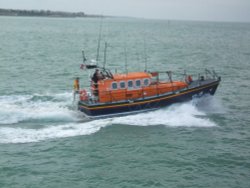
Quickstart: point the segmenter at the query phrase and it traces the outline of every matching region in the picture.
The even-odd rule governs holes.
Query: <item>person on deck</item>
[[[98,80],[101,80],[103,77],[101,73],[100,73],[98,69],[97,68],[94,74],[93,73],[92,81],[97,84]]]
[[[94,74],[93,75],[92,80],[94,83],[94,87],[95,87],[94,91],[94,95],[97,96],[98,96],[98,80],[101,80],[102,79],[102,75],[100,73],[98,69],[96,69]]]

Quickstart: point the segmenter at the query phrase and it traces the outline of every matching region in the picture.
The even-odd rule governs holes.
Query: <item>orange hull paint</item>
[[[153,78],[151,74],[146,72],[134,72],[136,73],[120,74],[116,74],[113,79],[106,79],[98,81],[98,89],[97,87],[98,93],[99,101],[100,103],[115,102],[115,101],[132,100],[147,97],[155,96],[161,94],[163,94],[186,88],[189,85],[186,83],[181,81],[165,82],[152,81],[152,77]],[[125,88],[120,88],[119,85],[122,81],[123,82],[127,84],[123,87]],[[133,83],[133,87],[129,87],[127,83],[130,81],[134,82]],[[117,84],[117,88],[116,89],[112,88],[112,83],[116,83]],[[146,78],[150,81],[146,84],[148,85],[143,85],[143,84]],[[139,86],[134,86],[136,85],[135,81],[138,81],[142,84]],[[94,85],[92,91],[94,94]]]

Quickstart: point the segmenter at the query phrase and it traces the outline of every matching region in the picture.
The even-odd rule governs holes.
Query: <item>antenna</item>
[[[144,37],[144,53],[145,67],[145,73],[147,70],[147,57],[146,44],[145,35]]]
[[[126,41],[125,44],[124,48],[125,62],[125,70],[128,75],[127,62],[127,52]]]
[[[105,43],[104,56],[104,60],[103,67],[105,70],[106,60],[106,54],[108,45],[106,41]]]
[[[96,60],[98,66],[99,57],[100,45],[101,38],[102,36],[101,35],[102,31],[103,17],[102,17],[99,30],[98,44],[97,49],[97,53]]]

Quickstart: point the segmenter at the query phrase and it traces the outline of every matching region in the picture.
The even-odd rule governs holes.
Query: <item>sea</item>
[[[10,17],[0,16],[0,188],[7,188],[128,188],[164,188],[168,187],[175,188],[189,187],[196,188],[250,188],[250,23],[210,22],[192,21],[156,20],[129,18],[52,18],[30,17]],[[138,71],[172,71],[175,79],[183,79],[184,73],[192,75],[194,79],[203,74],[205,69],[214,70],[222,79],[215,96],[207,96],[184,103],[175,104],[155,111],[127,116],[88,121],[76,108],[72,92],[74,79],[79,76],[81,87],[88,87],[90,83],[90,72],[79,68],[83,61],[82,52],[83,50],[88,63],[97,63],[115,72]],[[105,43],[107,43],[106,60],[104,59]]]

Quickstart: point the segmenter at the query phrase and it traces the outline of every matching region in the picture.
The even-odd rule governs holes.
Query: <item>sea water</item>
[[[86,18],[62,18],[0,17],[0,187],[54,187],[198,187],[249,187],[250,163],[250,99],[249,95],[250,65],[250,23],[197,22],[107,18],[102,19]],[[176,79],[182,79],[184,71],[196,78],[199,72],[204,72],[204,68],[216,70],[223,79],[214,97],[208,96],[185,103],[176,104],[151,112],[128,116],[87,121],[82,114],[78,112],[73,104],[73,79],[79,76],[81,87],[89,87],[89,73],[79,68],[82,61],[82,49],[90,63],[96,59],[100,29],[101,35],[99,58],[99,65],[104,66],[104,43],[108,42],[106,66],[115,72],[151,70],[173,71]]]

